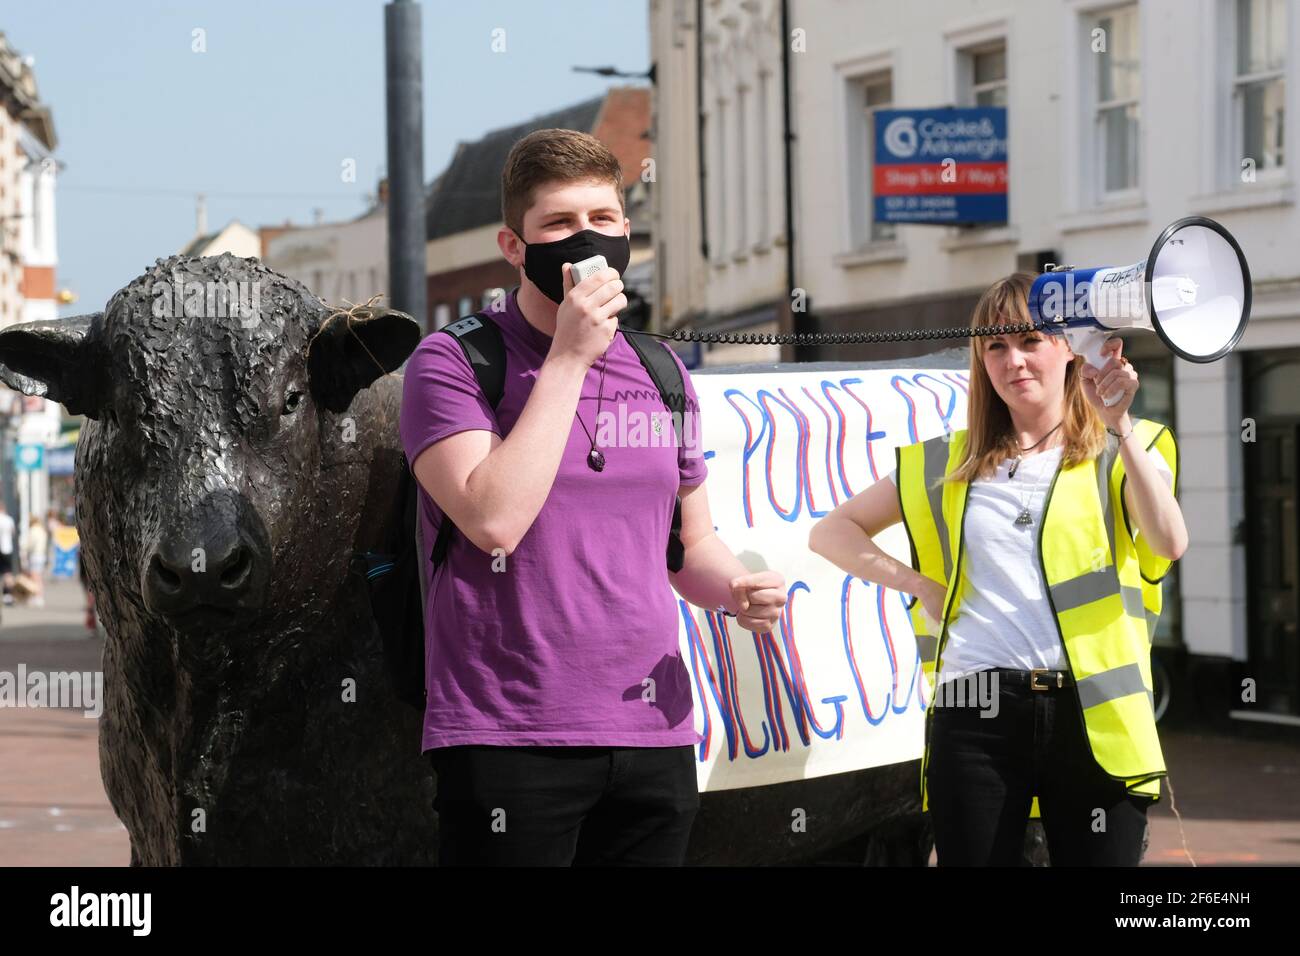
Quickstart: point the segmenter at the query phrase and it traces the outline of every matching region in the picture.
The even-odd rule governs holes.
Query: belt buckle
[[[1038,681],[1038,676],[1042,674],[1055,673],[1056,677],[1056,689],[1063,687],[1063,676],[1062,672],[1044,668],[1030,669],[1030,689],[1037,691],[1046,691],[1052,689],[1051,684],[1044,684],[1040,685]]]

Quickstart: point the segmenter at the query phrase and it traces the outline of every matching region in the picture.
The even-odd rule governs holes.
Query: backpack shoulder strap
[[[504,392],[506,365],[504,343],[500,327],[484,313],[480,312],[463,318],[446,326],[439,331],[452,335],[461,346],[490,405],[495,410],[499,404]]]
[[[657,342],[654,337],[633,331],[623,330],[624,337],[632,347],[658,390],[665,406],[671,413],[678,444],[683,445],[682,435],[685,412],[685,385],[681,370],[668,347]],[[682,519],[681,512],[681,497],[677,495],[675,502],[666,555],[667,568],[674,573],[682,569],[684,561],[684,550],[680,537]]]
[[[504,394],[506,370],[506,357],[503,337],[499,325],[484,313],[480,312],[463,318],[438,330],[452,336],[462,348],[485,397],[495,412]],[[434,568],[441,564],[449,547],[454,525],[447,516],[443,515],[431,553]],[[419,528],[419,518],[417,513],[416,522],[417,547],[422,554],[424,545]],[[421,589],[424,594],[425,582],[421,571]]]
[[[682,418],[685,413],[685,387],[681,371],[668,347],[660,344],[653,337],[639,332],[623,330],[624,337],[632,347],[657,389],[667,409],[674,413],[673,422],[679,445],[682,441]]]
[[[420,511],[419,493],[413,493],[414,501],[414,532],[416,547],[416,555],[421,557],[425,552],[425,548]],[[416,570],[419,576],[419,586],[422,608],[427,607],[427,589],[428,585],[422,563],[418,561]],[[443,536],[440,528],[439,539]],[[411,481],[414,485],[414,477],[412,476]],[[443,550],[445,551],[446,545],[444,541]]]

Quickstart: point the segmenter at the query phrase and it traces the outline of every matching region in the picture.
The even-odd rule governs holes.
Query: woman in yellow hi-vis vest
[[[809,547],[851,574],[915,596],[911,614],[925,674],[932,689],[921,778],[923,808],[931,813],[939,865],[1015,865],[1021,860],[1027,818],[1041,816],[1053,865],[1137,865],[1147,816],[1165,771],[1153,713],[1149,644],[1160,609],[1160,581],[1188,545],[1185,524],[1176,498],[1177,448],[1169,428],[1128,416],[1139,380],[1118,339],[1107,342],[1104,367],[1097,371],[1071,352],[1063,337],[1027,333],[972,338],[967,429],[899,449],[897,471],[833,510],[813,528]],[[1026,298],[1034,277],[1020,272],[990,286],[974,308],[974,327],[1030,322]],[[906,526],[913,557],[911,568],[886,555],[871,538],[900,521]]]

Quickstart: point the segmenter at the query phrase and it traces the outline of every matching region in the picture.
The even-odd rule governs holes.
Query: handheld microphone
[[[607,261],[603,255],[596,255],[571,265],[570,273],[574,286],[598,271],[607,267]]]

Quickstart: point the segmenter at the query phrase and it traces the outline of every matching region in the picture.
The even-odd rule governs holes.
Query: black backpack
[[[363,554],[372,613],[382,639],[386,666],[395,696],[423,712],[426,702],[424,624],[425,584],[418,557],[425,548],[418,522],[418,485],[405,458],[395,498],[390,535],[380,550]],[[491,407],[496,410],[504,393],[506,369],[505,347],[499,326],[482,311],[457,321],[432,334],[448,333],[459,342]],[[619,329],[644,366],[667,409],[671,411],[679,448],[682,444],[682,428],[686,402],[683,376],[668,348],[643,333]],[[684,553],[680,538],[682,501],[677,495],[666,553],[667,568],[674,573],[682,568]],[[445,559],[455,527],[445,514],[429,554],[435,570]]]

